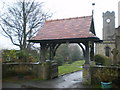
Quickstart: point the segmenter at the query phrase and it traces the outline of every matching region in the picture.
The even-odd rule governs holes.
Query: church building
[[[103,42],[100,43],[96,43],[96,48],[95,46],[96,50],[95,48],[95,54],[98,54],[110,57],[111,59],[113,56],[111,52],[115,47],[115,12],[111,12],[107,11],[108,12],[103,13]]]

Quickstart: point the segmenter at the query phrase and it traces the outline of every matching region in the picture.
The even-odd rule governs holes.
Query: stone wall
[[[112,78],[113,76],[113,84],[115,80],[119,80],[120,80],[120,75],[119,77],[120,73],[120,67],[114,66],[99,66],[95,65],[97,66],[91,66],[90,69],[91,74],[90,72],[91,76],[91,84],[100,84],[100,82],[98,78],[96,78],[101,76],[98,76],[100,75],[96,76],[97,74],[96,71],[98,70],[105,69],[103,70],[107,69],[111,71],[112,72],[111,70],[115,71],[113,72],[115,73],[108,73],[111,74]],[[102,70],[101,74],[102,72],[102,76],[103,74],[104,72]],[[105,74],[104,73],[105,76],[103,77],[107,76],[109,76]],[[105,72],[106,72],[106,71],[105,70]],[[107,78],[108,77],[106,77],[106,78]],[[120,81],[118,81],[118,82],[119,82]]]
[[[84,65],[83,69],[83,73],[82,84],[89,85],[94,84],[92,85],[97,84],[99,85],[101,81],[100,80],[99,81],[100,75],[103,79],[106,78],[109,80],[109,79],[113,81],[114,84],[117,80],[120,81],[120,75],[119,77],[120,73],[120,67],[114,66],[102,66],[96,65],[92,66],[88,65]],[[98,71],[99,70],[99,72],[101,72],[101,76],[100,73],[98,74],[97,70]],[[107,76],[109,76],[113,77],[111,78]]]
[[[120,65],[120,25],[116,30],[116,49],[118,50],[117,61]]]
[[[43,62],[45,63],[40,64],[42,63],[37,64],[39,63],[30,63],[32,64],[28,63],[20,63],[22,64],[14,63],[6,63],[2,64],[2,70],[3,68],[2,73],[3,78],[2,76],[3,80],[4,79],[8,77],[12,77],[25,78],[27,76],[32,76],[34,78],[38,78],[44,80],[50,79],[54,78],[58,76],[58,68],[57,63],[53,62],[54,63],[50,62]]]
[[[105,53],[105,47],[108,47],[106,46],[110,47],[110,52],[109,50],[110,56],[111,59],[113,56],[111,52],[115,47],[115,41],[104,41],[101,43],[96,43],[95,46],[95,54],[98,54],[106,56]]]

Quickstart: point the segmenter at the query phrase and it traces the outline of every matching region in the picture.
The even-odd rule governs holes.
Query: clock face
[[[107,21],[105,22],[110,23],[111,20],[109,18],[105,20]]]

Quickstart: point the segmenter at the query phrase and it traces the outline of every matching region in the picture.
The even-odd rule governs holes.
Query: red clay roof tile
[[[32,40],[48,40],[63,39],[69,39],[74,38],[72,39],[77,38],[83,38],[96,37],[91,31],[90,33],[90,29],[92,18],[92,16],[88,16],[84,17],[79,17],[73,18],[63,19],[59,19],[46,21],[42,28],[41,28],[36,36],[31,39]]]

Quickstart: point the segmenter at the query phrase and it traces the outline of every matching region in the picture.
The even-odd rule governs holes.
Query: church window
[[[109,57],[110,57],[110,47],[107,46],[105,49],[105,55]]]

